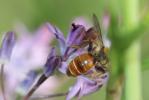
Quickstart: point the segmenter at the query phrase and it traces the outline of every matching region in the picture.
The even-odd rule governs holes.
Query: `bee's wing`
[[[96,15],[94,13],[93,15],[93,22],[95,30],[97,33],[98,39],[99,37],[99,43],[100,41],[102,48],[104,46],[102,37],[101,32],[101,30],[99,22]]]

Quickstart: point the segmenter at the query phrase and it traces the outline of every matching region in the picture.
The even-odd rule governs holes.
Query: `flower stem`
[[[29,100],[30,96],[32,96],[32,95],[39,87],[48,77],[47,77],[43,74],[42,74],[37,82],[31,89],[24,98],[23,100]]]
[[[123,63],[124,59],[123,61],[123,53],[121,52],[122,53],[116,52],[112,47],[111,54],[112,54],[111,57],[112,55],[111,61],[112,65],[115,65],[111,67],[110,77],[107,88],[107,93],[106,100],[121,100],[122,91],[124,82],[124,78],[123,67],[124,64]]]
[[[5,91],[5,87],[4,83],[5,85],[4,80],[4,64],[1,64],[1,70],[0,74],[1,72],[0,78],[1,76],[1,87],[2,95],[4,100],[8,100],[6,98]]]
[[[141,80],[140,76],[141,71],[140,48],[140,40],[138,39],[134,39],[133,43],[129,46],[125,52],[125,65],[124,69],[125,73],[125,85],[124,89],[125,93],[125,100],[142,100],[141,87]],[[138,26],[139,22],[139,0],[123,0],[124,13],[124,26],[127,30],[127,31],[131,30],[130,31],[134,29]],[[127,35],[131,35],[136,33],[130,33]]]
[[[126,60],[127,64],[126,62],[125,73],[126,78],[125,85],[125,100],[142,100],[141,87],[141,77],[140,73],[141,75],[140,59],[140,47],[139,43],[140,45],[139,41],[135,41],[137,42],[133,43],[131,47],[130,46],[126,53]]]
[[[31,100],[38,100],[51,98],[63,96],[65,96],[69,93],[67,91],[66,93],[62,93],[52,94],[45,96],[33,97],[32,96]]]

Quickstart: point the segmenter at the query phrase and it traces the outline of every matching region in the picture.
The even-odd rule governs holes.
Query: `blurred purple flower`
[[[103,16],[102,21],[103,28],[106,32],[108,30],[110,23],[110,16],[108,12],[105,12]]]
[[[19,33],[18,40],[16,42],[16,46],[15,44],[14,50],[12,54],[12,58],[8,66],[8,72],[11,72],[12,75],[16,75],[13,77],[18,77],[20,79],[24,78],[29,71],[32,70],[39,68],[41,68],[44,64],[46,60],[48,53],[51,47],[49,45],[52,40],[52,34],[48,29],[46,25],[41,26],[36,32],[34,32],[31,34],[23,28],[22,28],[20,24],[19,29],[16,29],[16,32]],[[26,33],[27,32],[29,33]]]
[[[4,37],[2,43],[0,50],[0,75],[1,73],[0,78],[1,79],[0,82],[1,90],[0,91],[3,93],[1,94],[3,99],[6,99],[7,95],[6,97],[5,88],[5,78],[4,80],[5,76],[4,70],[5,72],[4,68],[5,66],[9,61],[10,60],[14,45],[15,45],[16,38],[14,32],[7,32]]]
[[[19,94],[20,93],[21,93],[25,94],[28,90],[33,84],[38,75],[36,71],[35,71],[32,70],[28,72],[24,80],[20,83],[20,87],[18,87]]]
[[[12,48],[11,46],[14,45],[15,36],[14,36],[12,32],[7,33],[6,37],[4,38],[2,47],[0,50],[1,53],[0,54],[3,58],[5,57],[9,57],[8,53],[9,54],[11,53],[11,60],[4,66],[6,66],[5,69],[6,79],[7,79],[5,83],[7,87],[6,86],[6,90],[7,94],[5,95],[9,94],[8,98],[12,98],[13,97],[15,98],[15,96],[12,96],[14,93],[18,92],[18,87],[20,87],[20,85],[24,80],[25,79],[26,81],[27,74],[32,70],[36,70],[41,69],[44,65],[48,55],[48,53],[51,48],[51,46],[49,45],[53,39],[54,35],[53,34],[48,28],[46,24],[44,24],[36,31],[31,34],[31,33],[26,30],[26,28],[20,26],[23,26],[21,25],[20,24],[18,28],[16,28],[16,32],[19,33],[18,36],[18,38],[15,45],[13,49],[13,52],[10,52]],[[28,77],[28,81],[31,81],[27,83],[32,83],[35,81],[31,79],[30,78],[32,77]],[[56,81],[52,81],[51,83],[45,83],[48,84],[54,84],[52,83]],[[37,91],[41,93],[43,91]],[[4,51],[5,50],[7,51]],[[28,85],[29,87],[29,84]]]
[[[104,32],[103,39],[104,45],[109,48],[110,48],[111,44],[111,43],[108,37],[107,38],[108,32],[108,31],[110,24],[110,16],[108,12],[105,12],[102,19],[103,31]]]
[[[16,37],[14,33],[15,32],[7,32],[4,37],[2,43],[0,50],[0,58],[3,60],[9,60],[11,56],[12,52],[14,46],[16,41]]]

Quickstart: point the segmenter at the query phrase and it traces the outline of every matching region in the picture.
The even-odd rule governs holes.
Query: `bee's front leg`
[[[99,76],[94,79],[98,84],[103,84],[103,85],[107,83],[109,76],[109,74],[107,73],[105,73]]]

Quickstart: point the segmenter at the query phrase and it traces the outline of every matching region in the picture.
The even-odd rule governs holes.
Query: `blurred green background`
[[[124,6],[121,5],[124,3],[117,0],[88,0],[0,0],[0,33],[2,36],[2,33],[13,29],[15,24],[15,23],[20,22],[24,23],[29,30],[32,31],[36,30],[38,27],[46,22],[50,22],[56,25],[57,26],[66,34],[69,30],[71,22],[74,18],[81,16],[86,16],[87,18],[91,18],[92,13],[95,13],[99,18],[100,21],[102,17],[104,12],[107,11],[114,16],[120,16],[124,17],[121,11],[126,8],[127,10],[127,4]],[[141,85],[143,100],[148,100],[149,98],[149,94],[148,96],[149,90],[149,85],[148,87],[149,81],[148,77],[149,75],[149,45],[148,47],[149,39],[149,35],[147,31],[144,32],[147,34],[140,33],[141,40],[141,60],[140,58],[141,66]],[[137,11],[139,17],[144,17],[145,20],[144,16],[149,15],[148,8],[149,5],[148,0],[139,0],[141,1],[136,0],[130,0],[131,2],[132,1],[132,5],[134,4],[133,2],[139,2],[139,8],[138,13]],[[83,98],[83,100],[104,100],[104,99],[106,95],[106,90],[104,86],[100,91],[88,96]],[[69,89],[67,85],[66,85],[61,88]],[[123,0],[126,3],[130,3],[129,0]],[[67,84],[69,84],[69,85],[73,83],[72,82]],[[115,29],[112,26],[113,30]],[[118,40],[114,40],[117,41],[118,43]],[[121,27],[118,28],[121,29]]]

